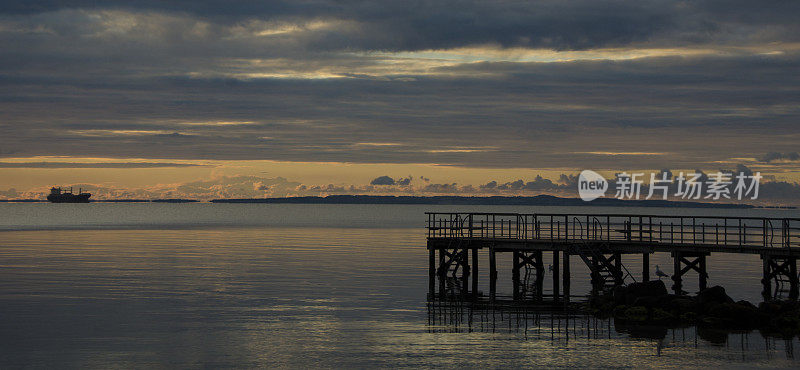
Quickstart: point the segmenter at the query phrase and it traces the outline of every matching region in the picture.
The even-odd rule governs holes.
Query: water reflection
[[[279,224],[278,217],[288,217],[291,226],[307,217],[317,226],[333,219],[327,227],[199,227],[188,229],[139,229],[12,231],[0,232],[0,368],[37,367],[236,367],[365,368],[430,367],[566,367],[747,366],[792,367],[798,364],[784,353],[798,344],[775,338],[764,339],[757,334],[726,334],[722,342],[703,339],[692,328],[668,329],[663,339],[652,339],[609,321],[558,311],[504,310],[465,306],[452,302],[426,309],[428,258],[419,223],[420,207],[377,208],[367,213],[368,207],[290,208],[281,213],[275,207],[210,207],[203,205],[171,213],[196,212],[199,219],[222,219],[236,212]],[[736,256],[711,264],[721,269],[710,274],[715,282],[746,298],[757,297],[760,290],[747,291],[761,271],[742,270],[756,264]],[[363,218],[362,214],[402,215],[384,216],[379,225],[402,225],[407,216],[412,229],[387,229],[364,226],[333,227]],[[161,224],[162,208],[154,207],[152,215],[137,213],[138,207],[109,207],[118,210],[123,227],[134,216]],[[589,281],[575,260],[573,292],[589,291]],[[32,206],[23,221],[49,225],[58,215],[34,216],[40,206]],[[501,281],[510,283],[510,259],[497,262]],[[488,292],[487,269],[483,268],[479,291]],[[509,296],[510,286],[500,284],[498,297]],[[0,219],[19,220],[0,212]],[[85,221],[80,216],[68,215],[67,219]]]
[[[566,307],[560,305],[505,302],[471,302],[452,299],[427,302],[427,328],[429,333],[489,333],[512,334],[523,340],[548,341],[557,346],[567,345],[572,341],[578,341],[582,344],[600,341],[644,340],[650,344],[654,355],[662,356],[666,350],[693,348],[699,354],[710,348],[719,348],[730,354],[740,355],[743,362],[776,357],[791,360],[796,360],[795,348],[799,338],[781,338],[757,331],[729,331],[698,326],[671,328],[666,326],[636,324],[613,318],[600,318],[586,313],[577,305]]]

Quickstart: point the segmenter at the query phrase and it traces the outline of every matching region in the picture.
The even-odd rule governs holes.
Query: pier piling
[[[553,252],[552,274],[553,288],[553,297],[555,301],[559,300],[560,294],[559,277],[560,279],[559,272],[559,263],[560,265],[559,256],[559,251],[554,250]]]
[[[473,300],[478,300],[478,278],[479,274],[478,261],[478,249],[473,247],[472,252],[472,264],[471,268],[472,282],[472,295]]]
[[[498,272],[497,274],[496,260],[496,256],[494,248],[490,246],[489,253],[490,275],[490,297],[491,301],[496,301],[496,291]]]
[[[796,257],[783,257],[766,254],[761,256],[763,267],[763,274],[762,283],[763,287],[762,294],[765,300],[775,299],[787,293],[789,298],[794,300],[798,298],[798,278]]]
[[[563,281],[563,298],[565,303],[569,303],[570,299],[570,256],[568,252],[564,250],[563,255],[563,269],[562,273]]]
[[[693,252],[695,253],[675,251],[671,253],[673,258],[674,266],[674,272],[672,278],[674,282],[672,289],[678,295],[686,294],[686,292],[682,290],[682,278],[688,271],[695,271],[698,273],[699,289],[702,290],[707,288],[707,281],[708,275],[706,269],[706,257],[711,253]]]

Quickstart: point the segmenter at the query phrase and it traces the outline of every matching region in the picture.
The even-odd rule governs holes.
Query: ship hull
[[[89,203],[91,194],[64,194],[56,195],[52,194],[47,197],[47,200],[53,203]]]

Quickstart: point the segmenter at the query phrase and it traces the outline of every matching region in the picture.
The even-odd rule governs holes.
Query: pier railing
[[[583,214],[528,214],[506,213],[426,213],[428,237],[535,240],[572,241],[622,241],[673,244],[794,248],[800,247],[800,218],[717,217],[672,216],[656,215]]]

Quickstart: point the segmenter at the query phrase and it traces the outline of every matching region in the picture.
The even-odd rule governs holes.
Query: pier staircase
[[[466,282],[469,278],[470,270],[468,259],[468,249],[463,247],[464,242],[460,239],[456,240],[451,240],[447,248],[442,250],[440,264],[437,271],[444,289],[443,294],[450,296],[459,296],[466,293]]]
[[[542,259],[541,252],[528,254],[521,253],[521,266],[524,271],[521,281],[518,299],[527,300],[541,300],[543,295],[544,264]]]
[[[637,281],[622,263],[620,253],[604,253],[604,246],[593,243],[583,243],[575,247],[575,252],[584,262],[591,271],[591,279],[594,292],[603,292],[624,284],[626,278],[630,277],[633,281]]]

